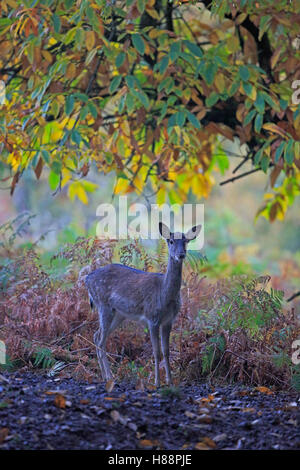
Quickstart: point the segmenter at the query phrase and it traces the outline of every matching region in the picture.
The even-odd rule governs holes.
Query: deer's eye
[[[170,240],[170,244],[173,244],[174,242],[171,238]]]

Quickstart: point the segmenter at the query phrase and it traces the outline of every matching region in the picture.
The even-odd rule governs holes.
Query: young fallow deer
[[[91,306],[95,305],[99,314],[100,329],[95,333],[94,338],[97,352],[97,356],[103,379],[108,381],[112,376],[106,354],[106,342],[109,336],[126,318],[145,323],[149,328],[155,362],[155,386],[160,387],[159,366],[160,357],[159,330],[161,330],[161,340],[167,383],[171,385],[172,381],[169,360],[169,338],[173,322],[180,309],[180,292],[182,277],[182,266],[186,253],[187,243],[197,237],[201,229],[201,225],[195,226],[185,234],[177,233],[171,233],[169,229],[164,223],[160,222],[159,227],[160,234],[166,239],[169,251],[167,270],[165,274],[159,273],[146,272],[118,264],[111,264],[95,270],[86,276],[85,283],[89,294]]]

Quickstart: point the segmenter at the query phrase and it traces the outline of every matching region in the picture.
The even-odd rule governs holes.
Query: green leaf
[[[120,100],[119,103],[119,105],[118,110],[120,114],[123,112],[125,105],[126,95],[123,95]]]
[[[115,77],[114,77],[110,84],[109,91],[112,94],[116,91],[120,84],[123,76],[119,75]]]
[[[174,85],[174,81],[172,77],[167,77],[159,84],[158,89],[159,92],[163,90],[161,89],[167,89],[165,90],[169,93],[173,87]]]
[[[247,95],[250,96],[252,91],[252,87],[251,83],[247,82],[244,82],[243,80],[242,85],[244,90]]]
[[[263,121],[263,115],[259,113],[258,113],[255,119],[254,128],[257,133],[259,133],[261,129]]]
[[[116,67],[118,67],[118,68],[122,66],[125,60],[126,56],[126,54],[124,52],[120,52],[117,56],[115,62]]]
[[[144,12],[146,5],[146,1],[144,0],[137,0],[137,7],[140,13],[142,14]]]
[[[159,70],[159,71],[160,74],[164,74],[168,66],[169,62],[169,58],[166,54],[158,64]]]
[[[211,62],[207,64],[207,65],[203,71],[202,74],[207,84],[210,85],[213,83],[214,79],[218,69],[218,67],[215,63]]]
[[[87,106],[85,106],[81,109],[80,114],[80,120],[84,120],[87,116],[89,112],[89,107]]]
[[[258,111],[258,112],[263,114],[265,109],[265,104],[263,95],[259,92],[258,94],[255,102],[254,105]]]
[[[74,107],[74,103],[75,103],[73,95],[68,95],[66,99],[65,106],[65,111],[68,116],[71,115],[72,112]]]
[[[184,125],[186,117],[184,112],[182,111],[178,111],[180,112],[177,112],[175,116],[176,116],[176,121],[178,126],[181,127]]]
[[[91,24],[93,24],[95,20],[96,16],[95,10],[90,6],[89,5],[86,9],[86,13],[87,17]]]
[[[212,92],[208,98],[206,98],[206,106],[211,107],[219,100],[219,96],[216,92]]]
[[[243,65],[239,67],[239,74],[242,80],[244,81],[248,81],[250,77],[250,75],[248,67],[247,67]]]
[[[268,168],[269,168],[269,158],[265,155],[264,155],[261,160],[260,165],[263,171],[266,173]]]
[[[150,105],[148,97],[145,93],[140,91],[132,90],[132,92],[138,99],[147,110],[149,106]]]
[[[61,26],[61,22],[59,16],[58,16],[54,13],[52,17],[53,24],[55,33],[59,33],[60,31]]]
[[[197,57],[201,58],[203,57],[203,53],[199,47],[194,43],[187,40],[185,40],[184,43],[191,53]]]
[[[170,58],[172,62],[176,61],[176,60],[179,56],[181,48],[181,42],[173,42],[171,46],[170,53]]]
[[[72,133],[71,131],[71,140],[78,145],[79,145],[82,139],[80,134],[76,129],[73,129]]]
[[[55,160],[51,165],[51,169],[56,175],[60,175],[62,167],[62,162],[58,160]]]
[[[245,126],[249,124],[252,120],[254,117],[256,113],[256,110],[254,109],[248,113],[245,118],[243,123]]]
[[[198,129],[200,129],[201,126],[199,121],[197,117],[193,114],[191,112],[187,112],[187,117],[191,124]]]
[[[263,148],[259,149],[256,153],[254,157],[254,164],[257,165],[260,161],[262,158],[263,152]]]
[[[293,148],[294,144],[294,140],[292,139],[290,139],[286,145],[285,147],[284,156],[284,160],[285,160],[287,164],[292,165],[294,158],[294,150]]]
[[[50,155],[48,151],[44,149],[42,151],[41,149],[41,154],[44,161],[48,164],[50,163]]]
[[[132,35],[132,42],[136,50],[142,55],[144,55],[145,51],[145,45],[143,40],[141,36],[141,35],[136,33]]]
[[[176,114],[173,114],[168,120],[168,124],[167,126],[168,128],[173,127],[177,125]]]
[[[239,88],[240,84],[240,81],[234,81],[231,86],[228,93],[230,97],[234,95],[235,95],[235,94]]]
[[[271,16],[269,15],[265,15],[267,16],[262,16],[260,20],[259,31],[259,38],[258,36],[259,41],[260,41],[263,35],[267,30],[269,26],[269,23],[271,19]]]
[[[51,190],[55,190],[57,187],[59,183],[60,179],[60,175],[56,173],[53,171],[51,171],[49,175],[49,179],[48,179]]]
[[[125,77],[125,80],[128,86],[131,90],[134,90],[135,83],[135,79],[134,76],[130,75],[129,75]]]
[[[275,158],[274,159],[275,163],[279,163],[278,162],[281,156],[285,146],[285,142],[283,141],[282,141],[276,150],[275,154]]]
[[[130,93],[128,93],[126,97],[126,106],[129,113],[131,113],[133,111],[134,107],[134,98],[132,94]]]
[[[97,118],[98,114],[98,110],[95,104],[91,101],[88,104],[88,105],[90,112],[95,119]]]
[[[265,102],[266,102],[274,109],[278,112],[280,111],[280,106],[274,101],[270,95],[265,92],[262,92],[262,94],[264,98]]]

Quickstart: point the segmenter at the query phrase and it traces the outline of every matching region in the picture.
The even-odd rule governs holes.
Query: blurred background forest
[[[192,193],[186,203],[203,203],[205,214],[205,245],[201,253],[207,257],[208,275],[213,278],[245,273],[260,274],[268,274],[272,276],[272,283],[275,288],[284,288],[287,299],[298,288],[300,275],[300,204],[298,198],[288,211],[284,221],[277,220],[271,223],[263,217],[255,217],[262,200],[269,196],[265,175],[258,173],[251,175],[247,178],[222,186],[217,184],[225,179],[216,166],[213,176],[216,183],[213,187],[209,199],[201,198],[197,200]],[[49,185],[47,172],[38,182],[32,170],[27,171],[23,176],[12,198],[7,190],[1,190],[0,226],[24,213],[24,217],[15,224],[15,229],[30,216],[29,224],[25,224],[15,243],[20,246],[29,247],[33,243],[48,261],[63,243],[74,243],[78,237],[96,236],[96,226],[99,220],[96,214],[97,206],[102,203],[112,202],[117,206],[118,197],[113,198],[115,175],[101,175],[96,169],[89,172],[89,180],[98,185],[98,189],[89,195],[89,202],[86,206],[76,198],[72,202],[68,196],[66,188],[55,194]],[[145,199],[132,193],[128,198],[128,205],[138,202],[145,203]],[[230,177],[230,172],[237,164],[233,156],[226,177]],[[154,251],[157,245],[144,241],[145,245]],[[155,204],[157,198],[151,197],[148,202]],[[10,236],[13,232],[8,231],[5,236]]]

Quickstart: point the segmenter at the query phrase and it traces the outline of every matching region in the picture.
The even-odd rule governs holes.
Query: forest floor
[[[170,393],[170,389],[150,390],[125,383],[104,385],[100,383],[79,382],[73,379],[57,378],[50,378],[44,373],[20,372],[0,373],[0,449],[104,449],[108,450],[159,449],[300,449],[300,401],[299,394],[272,391],[265,387],[246,387],[241,385],[211,386],[204,384],[183,385]]]

